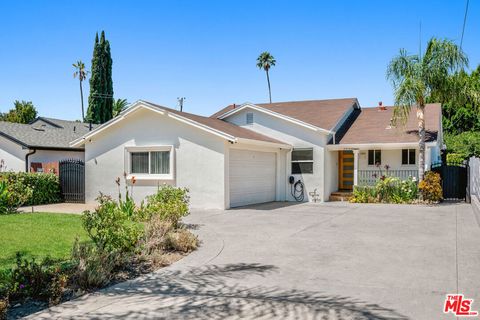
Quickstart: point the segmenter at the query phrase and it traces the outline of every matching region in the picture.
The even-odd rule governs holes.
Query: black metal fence
[[[59,162],[59,177],[62,195],[65,202],[74,203],[85,203],[85,166],[84,162],[78,159],[66,159]]]
[[[432,171],[439,173],[442,181],[443,197],[446,200],[465,200],[468,202],[470,201],[469,174],[469,168],[468,161],[464,163],[452,164],[446,163],[448,164],[442,163],[432,164]]]

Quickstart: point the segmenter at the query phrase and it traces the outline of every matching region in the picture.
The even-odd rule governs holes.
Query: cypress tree
[[[99,124],[109,121],[113,116],[113,92],[112,69],[112,62],[109,41],[105,39],[105,34],[103,30],[99,40],[98,33],[96,34],[92,61],[90,83],[90,93],[88,101],[89,104],[87,114],[87,119],[93,123]]]

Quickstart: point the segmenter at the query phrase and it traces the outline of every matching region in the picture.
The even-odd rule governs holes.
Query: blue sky
[[[380,100],[389,105],[393,102],[391,85],[385,79],[386,65],[401,47],[416,53],[419,49],[419,24],[421,20],[423,47],[430,36],[447,37],[459,43],[466,1],[190,1],[25,1],[1,0],[0,7],[0,111],[4,112],[12,107],[14,100],[32,100],[41,115],[69,119],[80,119],[81,115],[78,80],[74,79],[72,63],[81,58],[90,69],[95,32],[105,30],[112,47],[114,89],[116,98],[126,98],[130,102],[142,99],[173,107],[177,106],[177,97],[186,96],[185,111],[209,115],[227,104],[248,102],[266,102],[268,98],[265,74],[256,68],[255,60],[262,51],[270,51],[278,62],[271,72],[273,101],[283,101],[351,97],[357,97],[363,107],[376,105]],[[463,46],[470,59],[470,67],[476,67],[480,62],[480,2],[473,0],[470,5]],[[87,99],[88,82],[85,89]]]

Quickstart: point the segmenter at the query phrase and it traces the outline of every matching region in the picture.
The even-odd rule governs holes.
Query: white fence
[[[478,200],[480,197],[480,158],[471,157],[469,161],[470,170],[469,174],[470,178],[470,191],[471,195],[476,197]]]
[[[379,178],[383,175],[400,178],[401,180],[405,180],[411,177],[418,179],[418,170],[382,170],[378,169],[376,170],[358,170],[358,185],[362,186],[366,186],[368,185],[373,186],[377,182]]]

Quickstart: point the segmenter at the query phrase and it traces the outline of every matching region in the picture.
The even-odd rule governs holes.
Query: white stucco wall
[[[225,119],[234,124],[247,128],[274,138],[291,145],[295,148],[313,148],[313,174],[294,175],[296,180],[301,179],[305,185],[305,201],[310,201],[309,192],[313,192],[316,189],[319,196],[319,201],[323,201],[328,198],[330,190],[335,189],[336,182],[332,182],[333,178],[337,174],[329,171],[327,179],[325,173],[328,164],[324,161],[334,162],[329,155],[326,161],[326,153],[328,152],[325,148],[327,141],[327,135],[323,133],[317,132],[255,110],[247,108]],[[279,182],[285,190],[285,199],[289,201],[296,201],[291,194],[291,187],[288,182],[288,178],[291,174],[291,153],[285,151],[285,175],[281,176]],[[246,113],[254,113],[254,124],[246,124]]]
[[[29,162],[55,162],[66,159],[77,159],[84,160],[84,151],[68,151],[46,150],[38,150],[29,157]]]
[[[13,142],[3,137],[0,137],[0,160],[4,160],[4,166],[3,171],[13,171],[17,172],[21,171],[25,171],[25,155],[28,151],[18,144]]]
[[[137,180],[133,190],[135,200],[140,201],[148,195],[155,193],[158,185],[164,183],[190,188],[191,207],[212,208],[224,209],[225,205],[225,183],[224,174],[226,142],[221,138],[179,121],[144,109],[139,109],[125,119],[94,136],[91,141],[86,143],[85,148],[86,176],[86,196],[87,202],[93,202],[100,192],[117,197],[118,191],[115,179],[128,170],[125,166],[126,147],[139,146],[150,146],[173,145],[174,179],[161,181],[157,180]],[[123,191],[123,178],[121,191]]]

